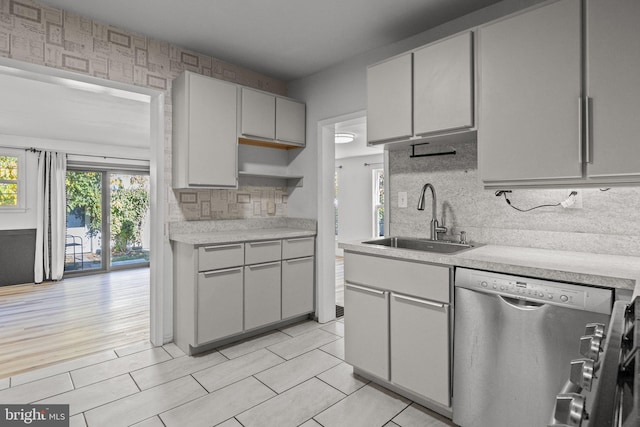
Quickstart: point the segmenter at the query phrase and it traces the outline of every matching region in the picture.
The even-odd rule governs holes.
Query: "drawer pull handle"
[[[211,272],[202,273],[205,277],[209,277],[218,275],[229,274],[237,272],[242,272],[242,268],[240,266],[239,268],[227,269],[223,270],[209,271]]]
[[[379,295],[383,295],[387,293],[386,291],[383,291],[369,288],[361,286],[350,284],[348,284],[344,285],[348,288],[350,288],[373,294]]]
[[[252,270],[257,269],[268,268],[274,266],[279,266],[280,264],[280,262],[270,262],[272,263],[253,265],[247,266],[248,268]]]
[[[306,262],[314,259],[313,258],[313,257],[303,257],[305,258],[300,258],[284,260],[289,264],[299,263]]]
[[[434,307],[443,308],[448,304],[446,304],[433,302],[432,301],[415,298],[403,295],[397,294],[393,294],[394,298],[401,300],[404,300],[413,302],[417,303]]]
[[[312,241],[313,239],[313,237],[302,237],[298,238],[291,238],[287,239],[286,238],[287,242],[292,243],[306,241]]]
[[[591,131],[592,123],[591,118],[592,98],[588,96],[585,100],[585,149],[586,163],[593,163],[591,156]]]
[[[280,241],[279,240],[277,241],[270,241],[254,242],[250,242],[249,245],[253,247],[254,246],[269,246],[280,245]]]
[[[242,248],[242,244],[236,244],[232,245],[228,245],[212,246],[205,247],[203,248],[205,252],[215,251],[219,250],[236,249],[240,249]]]

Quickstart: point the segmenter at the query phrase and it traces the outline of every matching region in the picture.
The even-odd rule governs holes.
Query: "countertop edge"
[[[384,247],[359,243],[340,243],[339,247],[346,251],[394,258],[411,261],[431,263],[449,266],[467,268],[497,272],[565,282],[570,282],[619,289],[624,289],[633,291],[636,287],[640,287],[640,268],[637,273],[626,270],[616,273],[601,273],[575,271],[580,267],[575,265],[565,270],[561,270],[555,267],[542,267],[538,265],[528,265],[523,261],[512,263],[497,259],[493,260],[486,256],[474,258],[473,252],[475,249],[451,255]],[[548,250],[540,250],[546,251],[550,254],[555,253],[560,254],[564,251]],[[485,249],[500,248],[492,245],[484,245]]]
[[[169,241],[194,245],[196,246],[201,245],[235,243],[250,241],[255,241],[275,239],[316,236],[316,232],[312,230],[291,228],[271,228],[267,229],[232,230],[224,231],[216,231],[193,233],[180,233],[170,234]]]

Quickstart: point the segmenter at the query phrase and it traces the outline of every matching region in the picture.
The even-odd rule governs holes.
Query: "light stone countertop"
[[[356,242],[352,243],[340,243],[339,246],[348,252],[354,252],[461,267],[553,280],[631,290],[635,290],[635,294],[640,293],[640,257],[610,255],[520,247],[489,245],[482,246],[455,254],[442,254],[403,249],[392,248]]]
[[[197,245],[234,243],[249,241],[255,241],[304,237],[315,236],[316,232],[313,230],[283,227],[281,228],[253,229],[197,232],[179,233],[171,234],[170,240],[182,243]]]

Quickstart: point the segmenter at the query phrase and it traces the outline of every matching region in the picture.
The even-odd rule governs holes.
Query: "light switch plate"
[[[407,192],[398,192],[398,207],[401,208],[407,208]]]

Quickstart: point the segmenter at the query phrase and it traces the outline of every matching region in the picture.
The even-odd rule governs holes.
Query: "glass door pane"
[[[373,227],[374,233],[374,237],[379,237],[384,236],[384,169],[375,169],[373,172],[373,201],[374,215],[373,213],[374,223]]]
[[[65,272],[101,269],[104,267],[102,261],[102,242],[103,172],[95,171],[80,171],[68,170],[66,176],[66,201],[67,209],[65,247]]]
[[[110,267],[120,267],[134,265],[148,264],[150,244],[149,216],[149,175],[122,173],[110,173]]]

